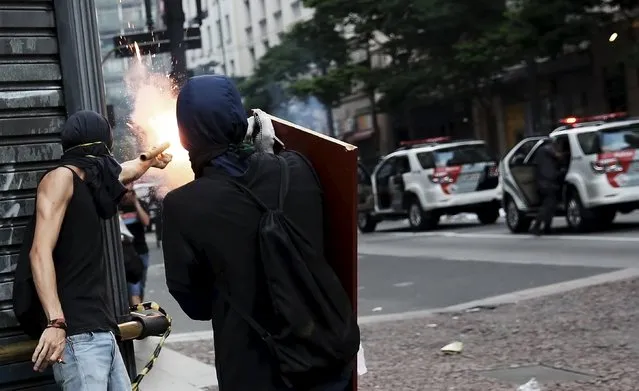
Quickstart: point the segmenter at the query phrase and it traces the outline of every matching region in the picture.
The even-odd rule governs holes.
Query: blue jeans
[[[131,383],[117,344],[114,335],[110,332],[91,332],[68,336],[63,356],[64,363],[54,363],[53,368],[55,380],[62,391],[131,391]]]
[[[144,297],[144,289],[146,284],[148,267],[149,265],[149,252],[144,254],[139,254],[144,266],[142,277],[140,281],[134,284],[128,283],[129,296],[135,296]]]

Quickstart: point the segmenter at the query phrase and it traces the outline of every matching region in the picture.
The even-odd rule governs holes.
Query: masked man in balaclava
[[[35,227],[31,244],[29,254],[31,270],[37,293],[47,318],[47,324],[33,354],[34,370],[42,371],[52,364],[56,381],[64,391],[118,391],[131,389],[131,384],[116,342],[118,326],[108,298],[107,268],[103,248],[102,220],[114,217],[118,203],[126,190],[124,185],[139,178],[151,167],[164,168],[171,159],[170,154],[146,161],[138,159],[118,164],[111,154],[113,140],[110,126],[106,118],[92,111],[80,111],[69,117],[61,132],[62,145],[64,153],[57,167],[45,174],[37,188]]]

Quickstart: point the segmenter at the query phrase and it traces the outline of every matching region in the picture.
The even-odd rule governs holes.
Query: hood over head
[[[61,159],[61,165],[71,165],[82,169],[86,175],[84,180],[91,192],[99,215],[106,220],[117,213],[117,205],[126,190],[119,180],[120,166],[111,153],[111,149],[113,145],[113,139],[110,125],[107,119],[99,113],[84,110],[77,112],[70,116],[63,127],[61,134],[61,139],[64,153]]]
[[[111,150],[113,145],[113,138],[111,128],[107,119],[102,115],[96,112],[87,110],[83,110],[75,113],[68,118],[61,132],[61,140],[63,149],[66,150],[70,148],[85,144],[103,143],[108,150]]]
[[[176,111],[181,143],[188,152],[196,178],[201,175],[203,167],[212,163],[213,160],[233,150],[243,142],[248,126],[246,115],[238,89],[228,77],[219,75],[205,75],[191,78],[180,91],[177,101]]]

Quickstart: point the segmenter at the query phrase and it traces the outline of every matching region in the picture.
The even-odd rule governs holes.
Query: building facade
[[[260,57],[266,53],[269,48],[279,43],[279,34],[284,33],[293,23],[312,17],[312,10],[303,7],[301,0],[202,0],[202,8],[205,16],[201,22],[202,48],[187,52],[187,65],[196,73],[216,73],[236,77],[245,77],[251,75]],[[195,0],[183,0],[183,6],[187,23],[196,18],[197,13]]]

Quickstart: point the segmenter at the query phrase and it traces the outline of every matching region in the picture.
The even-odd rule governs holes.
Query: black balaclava
[[[182,146],[188,151],[192,168],[196,178],[201,177],[203,168],[208,165],[220,165],[232,174],[245,170],[246,164],[245,156],[250,155],[251,151],[245,151],[246,147],[242,144],[246,134],[248,125],[246,115],[239,92],[234,84],[229,78],[219,75],[205,75],[191,78],[184,86],[180,92],[177,101],[176,112]]]
[[[99,215],[104,219],[112,218],[116,213],[119,201],[126,192],[124,185],[119,180],[120,166],[111,153],[113,141],[110,124],[104,116],[92,111],[79,111],[70,116],[62,129],[61,140],[64,151],[61,161],[61,165],[73,165],[85,171],[85,180],[91,192]]]

